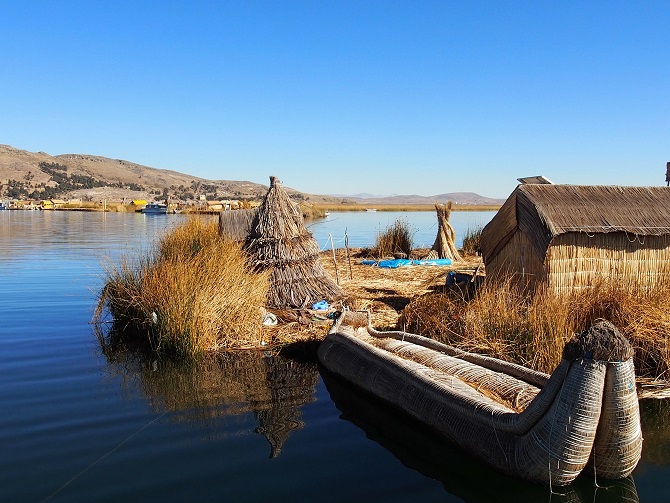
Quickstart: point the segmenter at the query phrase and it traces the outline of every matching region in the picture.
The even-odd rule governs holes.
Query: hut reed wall
[[[546,274],[544,262],[544,257],[538,256],[537,251],[528,238],[524,233],[517,231],[506,244],[486,265],[486,270],[487,278],[503,281],[512,276],[515,282],[525,287],[533,287],[546,279]]]
[[[546,260],[547,280],[548,286],[558,293],[587,288],[605,279],[626,285],[632,282],[646,288],[654,287],[670,278],[670,236],[636,236],[618,232],[606,234],[567,233],[556,237],[549,249]]]
[[[239,242],[245,240],[250,231],[252,223],[258,211],[258,208],[250,208],[252,209],[231,210],[219,212],[219,234],[224,238]]]
[[[519,230],[496,255],[487,263],[487,276],[495,280],[501,280],[512,276],[516,282],[532,289],[543,283],[558,294],[590,287],[604,279],[625,285],[632,282],[648,289],[670,279],[670,236],[633,236],[622,233],[599,234],[591,235],[584,233],[570,233],[557,236],[552,242],[545,257],[540,258],[528,237]]]

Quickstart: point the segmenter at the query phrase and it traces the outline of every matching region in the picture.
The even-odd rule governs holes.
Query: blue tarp
[[[442,266],[451,265],[452,263],[451,259],[427,259],[425,260],[418,260],[414,261],[416,266],[417,265],[423,265]]]
[[[389,260],[383,260],[379,261],[371,260],[363,260],[361,263],[365,265],[371,265],[386,268],[395,268],[413,265],[421,265],[442,266],[451,265],[452,261],[449,259],[429,259],[421,260],[399,259],[391,259]]]

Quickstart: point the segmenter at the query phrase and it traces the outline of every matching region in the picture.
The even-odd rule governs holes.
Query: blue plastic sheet
[[[327,301],[326,300],[322,300],[312,305],[312,309],[315,310],[328,310],[329,306]]]
[[[452,261],[449,259],[429,259],[421,260],[399,259],[390,259],[388,260],[383,260],[379,261],[371,260],[364,260],[360,263],[364,265],[371,265],[386,268],[395,268],[413,265],[419,265],[442,266],[451,265]]]
[[[425,260],[418,260],[414,261],[416,266],[417,265],[425,265],[442,266],[451,265],[452,261],[449,259],[427,259]]]

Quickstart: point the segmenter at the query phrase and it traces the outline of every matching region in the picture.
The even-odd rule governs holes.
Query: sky
[[[0,143],[33,152],[93,154],[212,179],[247,180],[268,185],[270,175],[278,176],[285,185],[312,194],[437,194],[466,191],[503,199],[516,187],[518,177],[542,175],[559,184],[665,185],[666,164],[670,158],[670,1],[430,1],[426,0],[184,1],[0,0]]]

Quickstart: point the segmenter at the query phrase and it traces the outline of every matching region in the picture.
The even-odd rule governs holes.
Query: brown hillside
[[[0,183],[5,184],[10,180],[17,180],[29,183],[33,186],[42,183],[53,185],[49,181],[51,176],[40,169],[40,162],[55,163],[66,166],[68,175],[84,175],[106,183],[110,186],[76,190],[66,195],[73,197],[147,197],[151,194],[160,193],[166,188],[172,193],[174,189],[182,188],[179,192],[184,193],[189,192],[196,196],[200,194],[215,194],[220,198],[241,198],[256,199],[262,197],[267,190],[267,186],[246,181],[209,180],[173,171],[153,168],[123,160],[113,159],[97,156],[78,154],[67,154],[52,156],[44,152],[33,153],[6,145],[0,145]],[[132,185],[140,186],[144,189],[138,192],[124,188]]]

